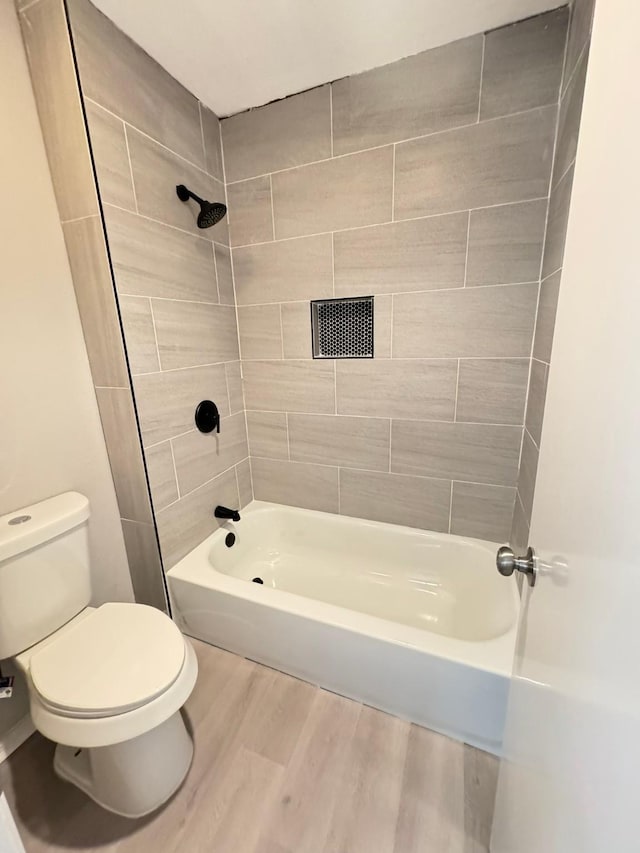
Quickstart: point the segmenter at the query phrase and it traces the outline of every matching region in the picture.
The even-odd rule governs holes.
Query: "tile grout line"
[[[400,145],[475,127],[479,124],[487,124],[538,112],[554,107],[557,103],[551,103],[482,120],[481,122],[475,121],[464,124],[438,130],[428,133],[367,147],[342,154],[334,155],[272,171],[253,175],[232,181],[229,181],[229,185],[244,183],[266,177],[267,175],[288,172],[314,165],[330,162],[333,160],[351,157],[396,145]]]
[[[459,359],[463,361],[528,361],[530,356],[524,355],[478,356],[420,356],[408,357],[404,356],[392,358],[383,357],[379,360],[386,362],[439,362],[446,361],[453,362]],[[310,365],[318,361],[325,362],[333,359],[327,358],[318,360],[311,357],[305,358],[262,358],[243,359],[248,363],[258,364],[269,363],[288,363],[292,362],[303,363]],[[231,360],[201,365],[197,364],[190,366],[178,368],[169,368],[166,372],[230,363],[239,359],[229,359]],[[150,375],[148,372],[135,375]],[[358,358],[358,361],[365,361],[365,358]],[[353,359],[337,359],[344,361]],[[296,303],[283,303],[287,304],[298,304]],[[252,306],[240,306],[243,308]],[[138,297],[143,299],[148,297]]]
[[[139,212],[136,212],[110,202],[104,202],[104,208],[112,208],[133,216],[137,216],[144,220],[149,221],[199,240],[221,246],[225,248],[230,248],[226,244],[218,240],[214,240],[197,233],[185,229]],[[96,213],[81,218],[89,218],[92,216],[100,216]],[[75,220],[61,220],[62,224]],[[266,241],[270,243],[274,241]]]
[[[391,419],[399,422],[423,424],[456,425],[505,428],[511,430],[523,430],[523,424],[505,423],[498,423],[479,421],[460,421],[402,417],[393,417],[377,415],[369,415],[347,414],[331,412],[314,412],[299,410],[269,409],[249,407],[246,411],[253,413],[266,414],[290,414],[324,418],[339,418],[344,419],[353,418],[369,420],[386,420]]]
[[[227,399],[229,410],[229,416],[233,415],[231,403],[231,399],[229,387],[229,379],[227,371],[227,364],[225,364],[224,368]]]
[[[379,361],[389,364],[398,365],[403,362],[413,363],[417,365],[421,363],[434,363],[463,361],[530,362],[529,355],[518,355],[516,356],[445,356],[439,357],[433,356],[421,357],[379,357]],[[306,358],[267,358],[246,358],[242,360],[247,364],[257,365],[288,364],[304,364],[310,367],[318,361],[312,357]],[[184,367],[166,369],[162,372],[173,372],[214,366],[232,363],[240,359],[231,359],[227,361],[192,365]],[[154,375],[160,371],[136,373],[136,376]],[[327,358],[319,361],[324,362],[332,360]],[[542,363],[547,363],[540,359],[533,358]],[[337,359],[345,361],[350,359]]]
[[[234,469],[235,478],[236,486],[238,501],[238,507],[240,510],[241,500],[240,495],[240,491],[237,466],[238,468],[238,463],[234,463],[233,467]]]
[[[478,101],[477,124],[481,123],[480,122],[483,86],[483,81],[486,46],[486,39],[487,35],[485,31],[483,34],[482,51],[481,57],[480,78],[479,92]]]
[[[509,201],[469,208],[469,207],[453,209],[424,215],[357,225],[343,228],[335,232],[329,231],[312,232],[298,235],[292,235],[271,240],[257,241],[235,245],[231,248],[236,250],[291,241],[327,235],[333,233],[343,233],[409,222],[413,222],[442,217],[459,215],[470,211],[491,210],[499,208],[532,203],[547,200],[549,196],[537,196],[530,198],[518,199]],[[150,217],[143,217],[164,224],[159,220],[155,220]],[[183,231],[178,226],[168,226]],[[191,232],[185,231],[184,233],[191,234]],[[191,236],[200,236],[195,233]],[[127,211],[123,208],[118,208]]]
[[[449,514],[448,533],[451,534],[452,515],[453,493],[453,486],[454,482],[452,478],[451,482],[450,491]]]
[[[126,124],[122,122],[128,161],[133,196],[135,209],[135,213],[139,214],[139,208],[132,165]]]
[[[550,366],[550,362],[547,362],[533,355],[532,360],[533,361],[537,362],[542,365],[543,365],[548,368]]]
[[[97,213],[88,214],[80,217],[76,217],[65,220],[60,220],[60,224],[63,225],[72,224],[77,222],[84,221],[90,219],[100,218],[99,212],[95,212]],[[36,2],[40,2],[40,0],[36,0]]]
[[[527,514],[525,510],[522,498],[519,489],[516,488],[516,502],[520,504],[520,507],[527,526],[527,532],[530,533],[530,523],[527,519]]]
[[[139,525],[145,527],[153,527],[152,522],[148,521],[141,521],[136,519],[128,518],[122,514],[119,520],[128,522],[130,524]],[[41,0],[36,0],[37,3]]]
[[[392,177],[391,200],[391,222],[395,222],[395,186],[396,164],[396,145],[397,144],[393,143],[392,164]]]
[[[370,290],[365,294],[357,293],[348,295],[348,298],[373,295],[378,297],[435,294],[443,294],[465,290],[469,292],[480,292],[494,288],[529,287],[540,284],[539,279],[531,281],[503,283],[479,285],[475,285],[465,288],[464,284],[451,286],[439,287],[423,290],[412,290],[393,292],[384,292],[371,294]],[[240,308],[273,306],[283,304],[308,304],[309,299],[296,299],[294,300],[277,300],[265,302],[241,303]],[[166,297],[152,297],[165,301],[174,301],[215,305],[219,303],[209,303],[196,300],[189,300]],[[548,279],[562,268],[560,268],[547,276],[544,280]],[[121,291],[121,295],[139,296],[141,294],[127,294]]]
[[[165,438],[159,441],[144,445],[144,450],[152,449],[170,441],[175,440],[191,433],[195,433],[196,429],[193,427],[189,429],[176,435]]]
[[[551,195],[556,192],[569,173],[576,163],[576,157],[574,157],[569,164],[565,170],[555,183],[552,183],[551,190]],[[552,179],[553,181],[553,174]]]
[[[247,459],[249,468],[249,472],[251,492],[251,499],[254,500],[255,496],[253,484],[253,473],[252,466],[251,457],[250,453]]]
[[[516,488],[518,488],[520,478],[520,474],[522,466],[522,457],[524,445],[524,437],[525,429],[524,425],[519,428],[523,431],[520,440],[520,446],[518,458],[517,474],[516,481]],[[526,416],[526,410],[527,398],[525,398],[525,409],[523,419],[524,421],[524,416]],[[530,378],[530,371],[529,373],[529,380]],[[528,388],[527,391],[528,394]]]
[[[340,469],[376,475],[416,479],[422,481],[427,480],[432,482],[480,486],[495,489],[503,489],[516,490],[517,486],[513,484],[464,480],[458,478],[431,476],[422,474],[398,472],[394,471],[388,472],[383,469],[375,469],[352,466],[342,464],[338,465],[324,463],[293,460],[287,460],[280,458],[252,454],[253,458],[276,463],[288,462],[296,466],[311,466],[329,469]]]
[[[20,15],[25,13],[26,11],[30,9],[38,3],[42,1],[40,0],[30,0],[32,1],[28,3],[23,6],[18,10],[17,10]]]
[[[238,463],[233,462],[230,466],[189,491],[182,493],[179,499],[168,504],[159,511],[161,513],[173,506],[179,503],[179,501],[190,496],[196,492],[208,486],[216,480],[228,474]]]
[[[244,421],[245,433],[246,437],[247,455],[246,459],[249,460],[249,473],[251,492],[252,498],[253,500],[253,485],[251,468],[250,459],[251,454],[249,444],[249,440],[248,423],[246,409],[243,408],[242,411]]]
[[[468,267],[470,240],[471,213],[469,209],[468,214],[467,230],[466,247],[465,259],[464,276],[463,287],[467,288]]]
[[[199,122],[200,126],[203,161],[206,173],[207,164],[206,147],[205,143],[204,130],[202,116],[202,106],[199,98],[197,102],[198,104]]]
[[[289,428],[289,413],[284,411],[285,417],[285,424],[287,444],[287,461],[291,461],[290,445]],[[270,457],[265,457],[268,458]]]
[[[177,469],[173,444],[173,439],[169,439],[169,443],[171,454],[172,460],[177,494],[178,492],[178,502],[181,498],[181,492],[177,473]]]
[[[543,283],[547,281],[552,277],[556,275],[561,272],[562,272],[563,267],[561,264],[561,266],[549,273],[543,278],[542,277],[541,283]]]
[[[489,483],[484,483],[468,481],[453,477],[452,482],[453,484],[468,485],[484,486],[488,488],[503,489],[507,489],[511,490],[516,491],[516,486],[506,486],[497,484]]]
[[[563,101],[579,67],[585,53],[590,46],[591,34],[590,32],[578,55],[575,63],[565,82],[564,77],[566,73],[566,62],[568,58],[568,34],[567,37],[567,52],[565,55],[565,60],[563,65],[562,80],[560,90],[560,103]],[[568,31],[571,27],[567,27]]]
[[[388,473],[392,473],[391,457],[392,435],[392,429],[393,419],[389,417],[389,454]]]
[[[167,145],[130,122],[125,118],[109,109],[99,102],[89,97],[85,96],[83,101],[95,105],[108,114],[117,119],[125,125],[168,152],[209,177],[218,183],[224,183],[218,178],[206,171],[206,162],[201,165],[199,165],[183,155],[168,146]]]
[[[241,360],[237,358],[226,361],[212,362],[204,364],[195,364],[182,367],[170,368],[156,371],[136,373],[132,375],[135,377],[150,376],[165,374],[175,373],[188,370],[199,370],[203,368],[218,367],[223,367],[227,364],[231,364]],[[282,362],[281,358],[275,361]],[[140,297],[143,298],[154,298],[152,297]],[[233,306],[224,306],[228,308]]]
[[[151,318],[155,344],[156,352],[159,368],[158,374],[163,372],[157,333],[155,318],[152,301],[152,297],[148,297],[149,307]],[[143,375],[141,374],[135,374],[138,375]]]
[[[454,408],[453,423],[457,423],[457,414],[458,402],[459,388],[460,366],[460,359],[457,359],[456,387],[455,394]]]
[[[122,390],[131,391],[131,386],[107,385],[93,385],[95,390]]]
[[[285,356],[284,355],[284,335],[283,328],[282,309],[282,305],[280,302],[279,307],[279,313],[280,336],[281,350],[281,357],[284,361]]]
[[[136,299],[144,299],[151,298],[159,302],[174,302],[192,305],[204,305],[217,307],[230,308],[235,306],[231,303],[225,303],[191,299],[185,299],[174,297],[166,297],[154,295],[150,297],[145,294],[135,293],[130,293],[125,290],[118,290],[118,296],[125,296]],[[277,303],[258,303],[255,305],[240,306],[243,307],[255,307],[261,305],[268,305]]]
[[[215,279],[217,298],[217,304],[221,305],[220,291],[219,284],[216,255],[215,250],[215,244],[212,243],[211,245],[213,260],[213,264]]]
[[[148,444],[144,444],[144,450],[155,448],[170,441],[174,441],[178,439],[191,434],[195,434],[197,430],[195,426],[194,426],[182,432],[172,435],[166,437]],[[230,419],[241,413],[240,410],[221,417],[221,423],[224,424]],[[107,390],[131,390],[127,388],[115,389],[110,388]]]
[[[332,275],[332,294],[334,298],[336,297],[335,274],[335,232],[331,232],[331,253]]]
[[[330,114],[330,148],[331,158],[335,157],[334,156],[334,141],[333,118],[333,82],[329,82],[329,87]]]
[[[269,174],[270,194],[270,203],[272,223],[272,232],[273,238],[272,242],[276,242],[275,229],[275,221],[274,204],[273,191],[272,176],[273,175]]]
[[[533,437],[529,428],[525,425],[523,428],[525,434],[529,436],[530,441],[531,441],[538,452],[539,454],[540,450],[540,447],[538,443]],[[524,439],[524,434],[523,436]]]

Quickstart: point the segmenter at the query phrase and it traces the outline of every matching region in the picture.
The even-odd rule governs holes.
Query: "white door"
[[[542,563],[535,589],[526,588],[507,723],[506,758],[501,765],[491,853],[638,853],[640,849],[640,4],[631,0],[598,0],[596,11],[548,392],[530,540]]]

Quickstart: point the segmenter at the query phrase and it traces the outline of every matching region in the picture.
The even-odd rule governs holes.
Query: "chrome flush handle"
[[[531,587],[535,586],[537,575],[537,567],[535,553],[533,549],[529,547],[524,557],[515,557],[514,551],[508,546],[502,546],[497,550],[496,562],[497,568],[500,574],[507,577],[512,575],[516,570],[526,575],[528,582]]]

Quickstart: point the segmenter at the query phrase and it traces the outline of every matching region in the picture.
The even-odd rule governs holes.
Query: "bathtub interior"
[[[495,545],[488,542],[277,505],[254,503],[244,511],[241,523],[233,525],[234,543],[229,547],[228,529],[221,529],[211,538],[208,559],[213,569],[225,575],[251,583],[255,579],[261,580],[264,587],[280,590],[452,638],[478,642],[503,636],[513,628],[517,615],[512,585],[499,576],[495,569]]]

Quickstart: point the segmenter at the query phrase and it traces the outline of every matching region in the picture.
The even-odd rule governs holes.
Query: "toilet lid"
[[[154,608],[141,604],[109,603],[101,606],[84,619],[37,652],[30,661],[30,674],[33,685],[45,703],[71,715],[90,716],[106,716],[130,711],[150,701],[168,689],[181,672],[185,655],[185,643],[181,632],[168,616]]]

